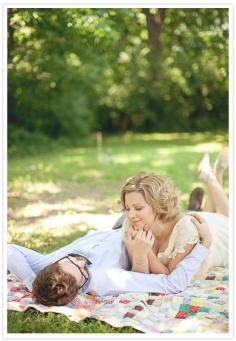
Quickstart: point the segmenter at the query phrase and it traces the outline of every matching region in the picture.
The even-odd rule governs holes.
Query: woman
[[[156,273],[169,274],[184,257],[189,254],[195,244],[199,242],[199,238],[197,230],[193,222],[194,218],[180,211],[180,200],[179,195],[172,185],[171,182],[164,177],[153,173],[140,173],[127,180],[121,192],[121,203],[128,219],[123,222],[124,240],[127,250],[133,271],[148,273]],[[219,154],[212,170],[209,160],[209,155],[205,154],[198,164],[198,177],[207,184],[208,190],[208,196],[203,211],[198,214],[205,218],[213,236],[213,240],[209,255],[200,268],[198,275],[206,273],[208,269],[214,266],[224,266],[228,264],[228,199],[222,187],[222,180],[224,171],[228,165],[228,148],[224,148]]]

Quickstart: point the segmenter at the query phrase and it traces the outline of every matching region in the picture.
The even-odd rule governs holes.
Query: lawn
[[[126,178],[140,171],[153,171],[171,177],[176,186],[181,190],[182,208],[186,210],[189,194],[196,185],[202,185],[196,178],[196,163],[204,152],[209,152],[212,163],[223,144],[227,143],[227,133],[183,133],[161,134],[130,134],[104,138],[102,153],[98,159],[96,143],[72,148],[66,147],[45,153],[40,153],[27,157],[11,157],[8,162],[8,242],[15,243],[46,253],[54,250],[85,234],[89,229],[96,228],[106,225],[115,219],[119,214],[117,203],[121,186]],[[8,333],[138,333],[133,329],[128,327],[122,328],[115,328],[105,323],[92,319],[87,319],[79,324],[69,321],[66,317],[52,313],[43,314],[31,309],[23,313],[8,311]],[[225,188],[228,189],[228,174],[225,174]]]

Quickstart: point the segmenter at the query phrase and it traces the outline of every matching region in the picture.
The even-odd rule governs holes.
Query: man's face
[[[75,277],[78,285],[81,287],[84,285],[87,280],[88,276],[88,274],[85,268],[86,266],[86,260],[79,260],[75,257],[70,256],[66,256],[66,257],[62,259],[57,263],[59,263],[62,270],[68,273],[69,273]]]

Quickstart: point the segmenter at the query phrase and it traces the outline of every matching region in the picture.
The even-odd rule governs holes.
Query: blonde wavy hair
[[[142,194],[145,200],[153,209],[156,214],[158,219],[163,222],[168,222],[173,220],[177,218],[181,211],[180,206],[180,195],[179,190],[175,189],[170,179],[160,175],[153,173],[140,172],[140,173],[127,179],[121,191],[120,199],[123,210],[125,210],[125,194],[133,192],[138,192]]]

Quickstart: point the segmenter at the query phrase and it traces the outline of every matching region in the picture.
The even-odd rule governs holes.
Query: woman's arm
[[[127,252],[130,264],[131,264],[131,268],[133,265],[133,240],[137,234],[138,231],[134,230],[132,226],[130,226],[125,230],[124,234],[124,238],[123,239]]]
[[[193,217],[191,219],[198,231],[200,239],[205,247],[209,249],[212,243],[212,236],[209,230],[206,220],[202,217],[195,213],[194,213],[189,214]],[[174,269],[175,269],[176,265],[190,253],[196,244],[186,244],[184,248],[186,252],[182,253],[178,253],[175,258],[171,259],[168,264],[168,268],[171,273]]]
[[[169,272],[172,272],[175,268],[178,263],[183,259],[191,252],[193,248],[196,244],[186,244],[184,248],[185,251],[182,253],[177,253],[175,257],[171,259],[170,260],[167,265]]]
[[[149,267],[150,273],[157,274],[164,274],[168,275],[170,272],[167,266],[164,265],[158,258],[153,251],[154,250],[151,250],[148,255]]]
[[[140,252],[136,253],[134,251],[133,258],[132,271],[143,273],[149,273],[149,263],[148,258],[146,254],[142,255],[138,253]]]
[[[147,232],[140,229],[134,239],[133,238],[131,243],[132,255],[132,271],[145,273],[149,273],[149,265],[148,254],[151,250],[154,241],[154,237],[151,230]]]

